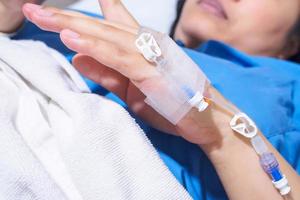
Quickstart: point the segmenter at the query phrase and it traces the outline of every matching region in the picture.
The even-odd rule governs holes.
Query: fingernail
[[[35,12],[38,16],[45,17],[49,17],[53,15],[54,13],[50,11],[40,8],[41,9],[37,9]]]
[[[68,29],[66,29],[62,31],[61,34],[62,36],[67,38],[74,39],[78,39],[80,36],[81,35],[77,33]]]

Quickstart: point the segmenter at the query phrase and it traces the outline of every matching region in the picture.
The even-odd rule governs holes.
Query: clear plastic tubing
[[[272,154],[274,153],[263,153],[260,158],[260,162],[265,172],[269,174],[275,183],[276,182],[282,180],[284,178],[282,174],[282,173],[279,168],[279,164],[274,155]]]

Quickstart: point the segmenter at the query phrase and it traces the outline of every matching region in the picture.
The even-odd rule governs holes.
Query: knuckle
[[[115,50],[115,56],[119,58],[120,59],[125,59],[123,58],[127,57],[127,52],[122,49],[117,47]]]
[[[85,53],[89,55],[96,56],[99,52],[99,46],[101,45],[99,41],[95,39],[90,38],[86,38],[86,42],[87,40],[85,47],[84,46],[85,50],[84,48]]]
[[[135,66],[136,62],[136,61],[135,57],[131,55],[126,52],[124,54],[123,52],[123,57],[119,57],[118,62],[118,66],[123,69],[127,69],[125,70],[127,71],[133,67]]]

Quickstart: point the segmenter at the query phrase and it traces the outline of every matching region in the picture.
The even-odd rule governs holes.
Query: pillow
[[[124,4],[141,25],[166,33],[169,33],[172,24],[175,19],[176,15],[176,8],[177,0],[122,0]],[[69,8],[99,14],[101,13],[97,0],[81,0],[69,6]]]

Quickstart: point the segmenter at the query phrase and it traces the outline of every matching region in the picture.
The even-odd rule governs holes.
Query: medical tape
[[[237,113],[233,118],[230,123],[231,128],[236,132],[245,137],[250,139],[252,145],[256,152],[259,156],[260,160],[260,164],[264,171],[269,175],[272,180],[272,182],[276,189],[278,189],[281,195],[284,196],[290,194],[291,188],[288,183],[286,176],[280,170],[278,161],[273,153],[269,152],[268,148],[266,144],[263,140],[261,136],[258,135],[258,131],[257,127],[253,121],[244,113]]]
[[[221,108],[225,111],[233,116],[229,124],[232,130],[244,137],[250,140],[251,144],[255,151],[259,155],[260,164],[263,169],[269,176],[272,180],[273,185],[279,192],[283,196],[287,195],[291,192],[291,187],[289,186],[288,181],[285,175],[281,171],[277,160],[274,154],[269,151],[267,146],[262,137],[258,135],[258,129],[256,125],[249,116],[244,113],[239,112],[234,106],[227,102],[226,103],[216,97],[212,96],[210,100],[217,106]]]
[[[183,51],[169,36],[141,26],[135,44],[140,52],[148,62],[154,64],[159,75],[148,80],[144,80],[148,84],[140,84],[140,89],[146,96],[145,102],[163,116],[175,125],[194,107],[200,112],[204,111],[209,106],[209,102],[212,102],[234,116],[230,122],[231,129],[237,133],[251,140],[251,144],[260,158],[260,163],[265,172],[270,176],[275,187],[279,190],[281,195],[287,195],[291,190],[286,178],[280,171],[278,162],[273,154],[269,152],[267,146],[263,140],[258,134],[258,129],[255,123],[245,113],[241,113],[234,107],[209,94],[208,89],[211,83],[202,71]],[[154,87],[149,87],[150,84]]]
[[[198,67],[181,49],[169,36],[141,26],[135,45],[146,60],[154,65],[159,75],[152,79],[146,80],[148,83],[143,85],[153,85],[157,87],[141,87],[139,88],[146,96],[145,102],[148,104],[164,117],[174,124],[177,124],[192,108],[196,108],[197,110],[203,112],[208,106],[208,102],[206,100],[205,92],[210,83],[206,76]]]
[[[287,195],[291,192],[291,187],[289,186],[288,181],[285,175],[280,171],[279,164],[274,154],[269,151],[267,146],[262,137],[258,135],[258,129],[256,125],[250,117],[244,113],[239,112],[234,106],[229,103],[225,103],[216,97],[212,96],[210,100],[216,105],[220,107],[228,113],[234,115],[229,124],[232,130],[244,137],[250,140],[251,144],[255,151],[259,155],[260,164],[263,169],[269,176],[272,180],[273,185],[279,192],[283,196]]]

